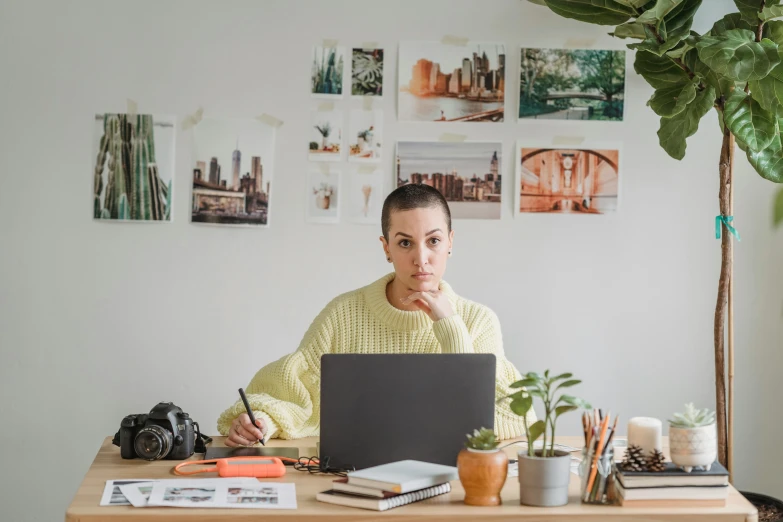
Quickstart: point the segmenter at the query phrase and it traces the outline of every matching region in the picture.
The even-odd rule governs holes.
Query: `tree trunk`
[[[714,321],[714,342],[716,398],[716,408],[718,443],[718,460],[724,466],[728,467],[726,385],[725,346],[725,337],[724,330],[728,297],[729,284],[732,266],[732,239],[729,230],[721,222],[721,246],[722,258],[717,300]],[[719,200],[721,216],[731,216],[730,191],[732,180],[733,138],[729,130],[725,129],[723,139],[719,166],[720,178]]]

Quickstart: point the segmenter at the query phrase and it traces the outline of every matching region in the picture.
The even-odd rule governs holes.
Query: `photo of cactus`
[[[374,96],[381,97],[383,94],[383,83],[384,49],[376,49],[354,48],[352,51],[352,80],[351,91],[353,96]]]
[[[450,45],[439,42],[401,42],[399,48],[398,120],[404,121],[455,122],[504,122],[505,65],[506,53],[504,44],[497,42],[469,42],[465,45]]]
[[[323,171],[311,170],[308,175],[306,187],[306,196],[307,200],[306,209],[306,217],[308,222],[317,223],[328,223],[333,224],[339,222],[339,206],[340,200],[338,197],[340,190],[340,171]]]
[[[350,111],[349,130],[349,162],[372,163],[377,163],[382,160],[383,130],[383,110],[365,110],[355,109]]]
[[[314,46],[311,68],[311,95],[315,98],[340,98],[343,94],[343,81],[345,66],[345,49],[342,47],[334,47]]]
[[[449,142],[399,141],[397,145],[396,187],[411,183],[428,185],[437,189],[447,199],[453,219],[500,219],[502,187],[500,169],[502,162],[502,142]]]
[[[95,161],[93,174],[94,178],[93,218],[104,220],[168,222],[172,221],[172,183],[174,168],[174,131],[175,117],[141,114],[107,113],[94,115],[94,135],[93,150]]]
[[[344,214],[348,222],[371,225],[379,225],[381,221],[381,215],[382,205],[385,198],[383,172],[381,168],[363,167],[355,167],[349,173],[349,178],[344,199],[346,206]]]
[[[195,223],[247,226],[268,226],[270,222],[270,195],[273,184],[274,157],[276,128],[254,119],[224,119],[213,118],[200,121],[193,129],[192,190],[191,221]]]
[[[603,214],[617,211],[619,193],[619,150],[615,148],[568,148],[538,147],[521,144],[517,148],[517,190],[519,197],[517,208],[518,213]]]
[[[308,159],[311,161],[341,161],[342,157],[342,139],[343,113],[339,111],[312,111],[311,116],[310,136]]]

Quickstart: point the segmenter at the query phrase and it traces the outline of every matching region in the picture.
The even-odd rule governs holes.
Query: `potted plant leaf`
[[[495,506],[501,503],[500,491],[505,483],[508,471],[508,459],[504,452],[498,448],[499,442],[494,431],[484,428],[467,435],[466,447],[458,454],[457,465],[459,476],[465,492],[464,504],[479,506]]]
[[[520,493],[520,504],[547,507],[565,505],[568,501],[568,487],[570,479],[570,453],[555,449],[556,422],[561,415],[580,408],[590,409],[590,405],[583,400],[570,395],[563,394],[559,390],[579,384],[580,380],[572,379],[571,372],[550,377],[550,371],[546,370],[543,375],[533,372],[525,374],[523,379],[512,384],[511,388],[520,388],[520,390],[505,397],[511,399],[510,408],[515,414],[525,417],[532,407],[534,397],[540,398],[544,408],[544,418],[530,425],[525,424],[527,443],[527,450],[520,452],[518,458]],[[540,449],[535,448],[535,443],[541,437],[543,442]]]
[[[673,463],[681,468],[686,472],[691,472],[694,467],[701,467],[708,471],[717,458],[717,434],[714,411],[707,409],[696,409],[692,403],[687,403],[685,407],[685,413],[675,413],[669,421],[669,441],[671,458]]]

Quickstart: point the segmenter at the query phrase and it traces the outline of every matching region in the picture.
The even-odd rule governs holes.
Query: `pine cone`
[[[625,471],[636,472],[645,471],[647,467],[647,462],[642,448],[637,445],[630,445],[627,450],[625,459],[622,463],[622,469]]]
[[[661,452],[656,449],[648,456],[647,461],[647,470],[653,472],[657,472],[664,471],[665,467],[665,458],[662,452]]]

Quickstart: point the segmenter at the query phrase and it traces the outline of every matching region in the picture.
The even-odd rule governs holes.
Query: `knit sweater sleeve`
[[[473,344],[476,353],[493,353],[496,357],[496,400],[506,396],[518,390],[512,390],[509,385],[521,379],[520,373],[509,360],[505,357],[499,320],[493,311],[482,306],[483,316]],[[495,431],[500,440],[523,436],[525,432],[524,419],[510,410],[510,400],[504,400],[496,403],[495,416]],[[531,409],[527,416],[527,422],[531,424],[536,421],[535,412]]]
[[[321,355],[330,351],[335,328],[334,315],[334,300],[313,321],[295,352],[267,365],[257,372],[245,390],[247,399],[256,418],[262,418],[268,426],[267,438],[291,439],[318,435],[320,424],[320,361]],[[220,415],[218,421],[218,430],[220,434],[227,435],[233,420],[246,411],[243,401],[239,400]]]

